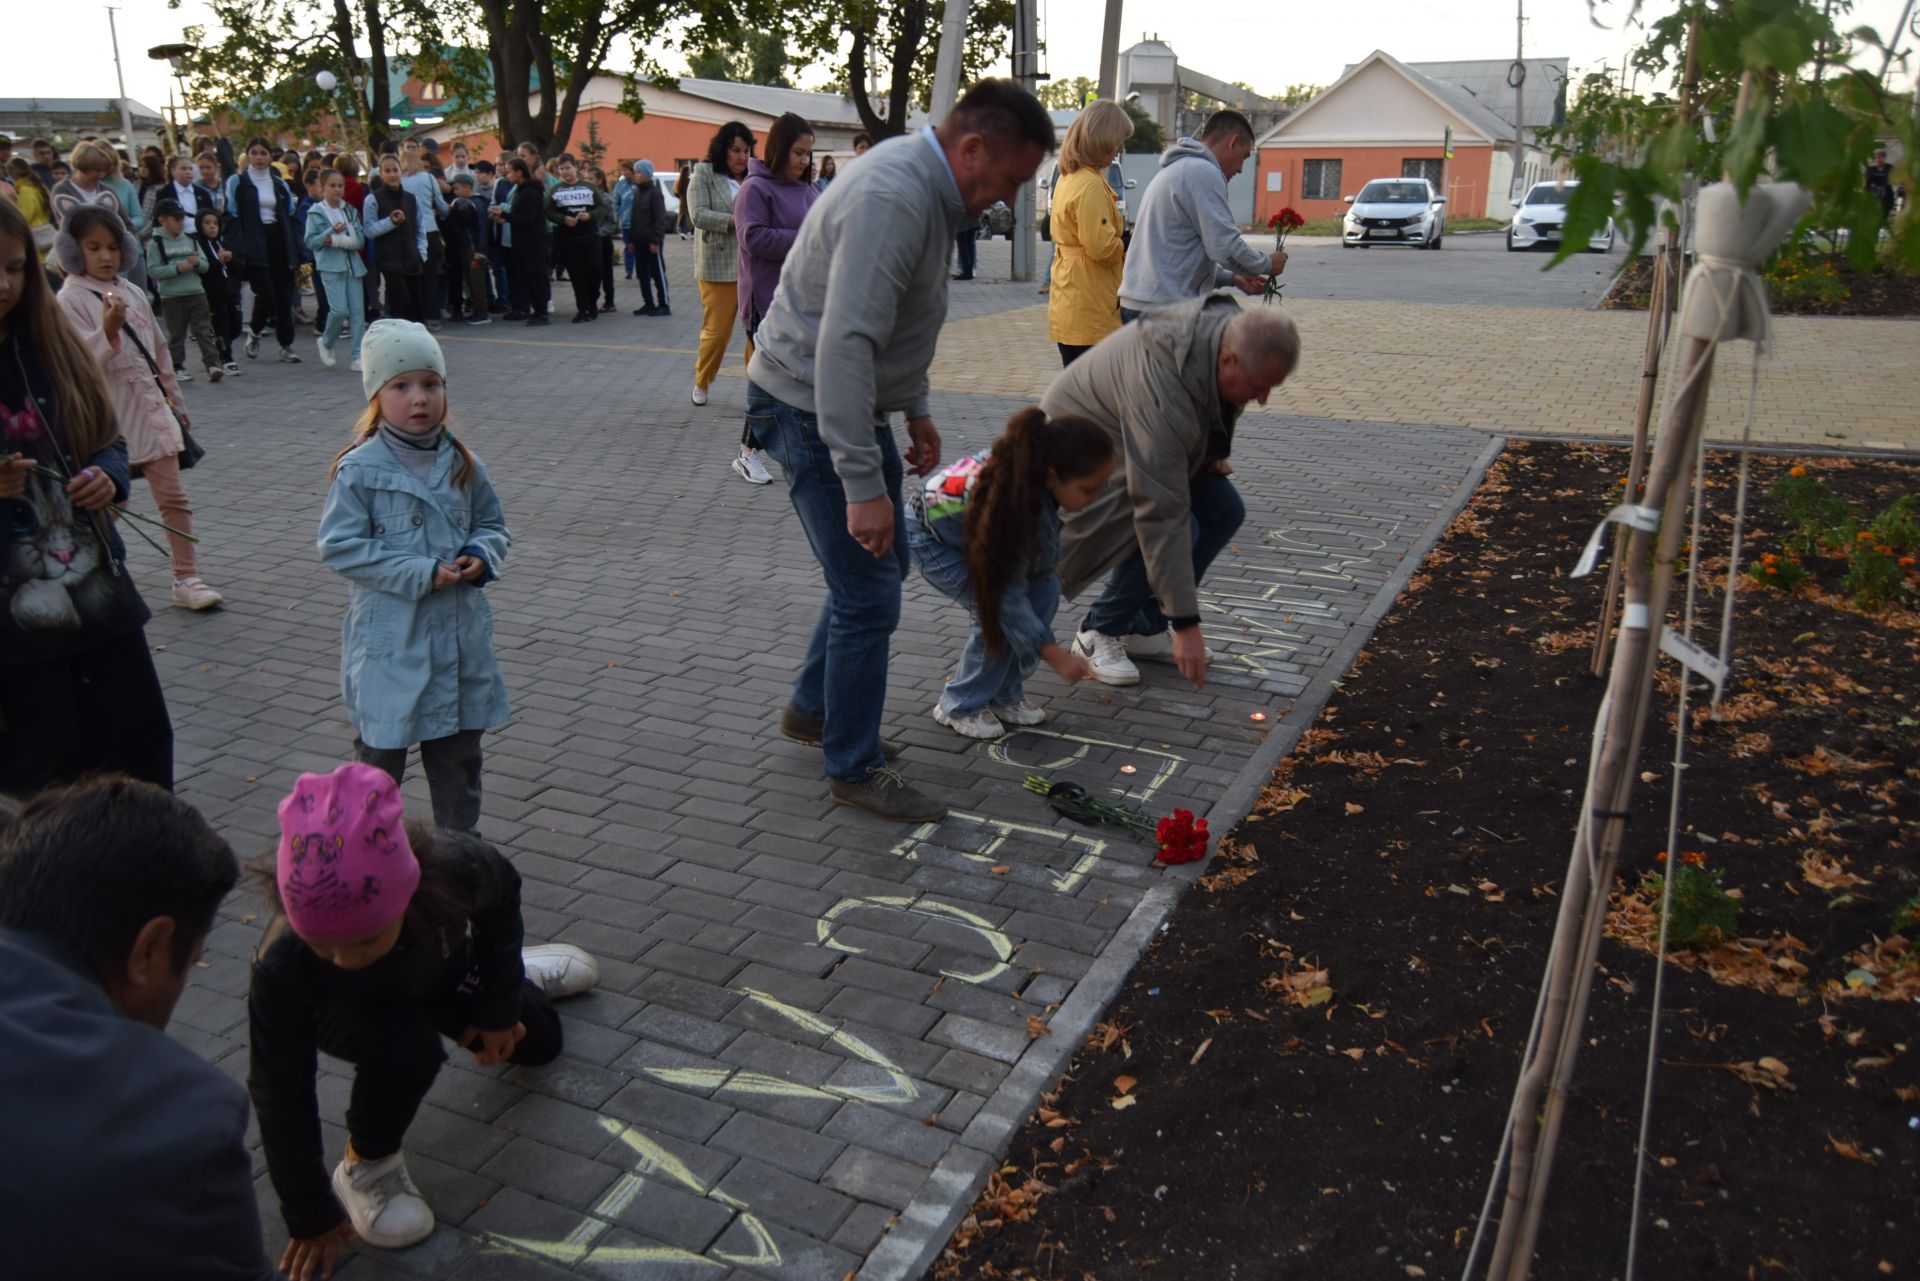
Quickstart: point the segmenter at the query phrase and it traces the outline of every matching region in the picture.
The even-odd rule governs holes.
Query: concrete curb
[[[1176,905],[1184,888],[1207,869],[1210,859],[1173,869],[1138,902],[1113,940],[1050,1020],[1051,1034],[1033,1041],[988,1101],[938,1163],[930,1177],[856,1275],[855,1281],[915,1281],[930,1267],[971,1206],[1016,1132],[1088,1036]],[[1463,477],[1451,501],[1436,514],[1330,658],[1207,813],[1210,830],[1227,832],[1250,813],[1272,770],[1309,727],[1372,634],[1452,520],[1462,510],[1507,439],[1493,436]]]

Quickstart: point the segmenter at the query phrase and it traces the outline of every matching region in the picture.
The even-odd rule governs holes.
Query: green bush
[[[1864,610],[1880,611],[1896,603],[1907,593],[1907,576],[1886,545],[1873,543],[1870,531],[1862,531],[1849,556],[1847,573],[1842,583],[1842,590],[1852,597],[1855,604]]]
[[[1721,871],[1708,869],[1693,860],[1699,855],[1683,855],[1674,880],[1671,921],[1667,933],[1670,947],[1683,947],[1715,943],[1737,937],[1737,919],[1741,905],[1723,888]],[[1640,889],[1658,907],[1664,893],[1664,878],[1658,874],[1650,874],[1642,878]]]

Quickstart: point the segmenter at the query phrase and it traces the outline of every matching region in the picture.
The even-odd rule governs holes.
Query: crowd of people
[[[598,981],[594,958],[569,945],[526,946],[513,865],[481,838],[485,734],[511,715],[486,599],[512,544],[506,504],[480,458],[452,429],[447,360],[433,330],[458,315],[544,321],[557,256],[583,324],[611,309],[614,263],[630,264],[653,315],[669,306],[659,247],[675,232],[650,163],[624,165],[616,188],[576,158],[523,148],[488,167],[405,144],[381,156],[369,190],[348,156],[289,177],[257,138],[223,176],[220,147],[144,168],[153,190],[122,189],[102,146],[70,157],[82,180],[0,202],[0,659],[0,794],[29,798],[0,818],[0,1079],[15,1106],[0,1126],[16,1175],[0,1185],[28,1232],[9,1245],[26,1278],[100,1274],[165,1258],[179,1276],[266,1277],[237,1085],[161,1034],[239,867],[225,841],[173,796],[172,727],[117,521],[136,473],[154,490],[173,557],[175,603],[198,609],[190,508],[179,476],[192,451],[179,385],[189,336],[214,381],[272,332],[291,361],[293,324],[318,322],[324,363],[345,334],[364,397],[318,512],[317,553],[346,586],[340,684],[356,759],[327,774],[305,774],[281,804],[278,848],[255,868],[273,911],[250,977],[248,1090],[290,1239],[277,1269],[302,1281],[329,1276],[347,1240],[397,1248],[426,1238],[435,1218],[405,1166],[403,1138],[453,1039],[480,1064],[551,1062],[563,1044],[552,1002]],[[1198,687],[1208,675],[1198,585],[1245,517],[1230,463],[1239,416],[1294,371],[1300,340],[1286,314],[1214,294],[1286,265],[1243,240],[1226,215],[1225,184],[1252,146],[1248,121],[1227,111],[1173,150],[1128,247],[1102,173],[1131,126],[1118,106],[1096,103],[1066,135],[1048,319],[1064,368],[1038,405],[1015,414],[989,450],[946,460],[928,384],[960,235],[1032,177],[1055,143],[1049,113],[1012,81],[982,81],[940,125],[885,142],[837,174],[815,174],[808,122],[781,116],[764,141],[732,122],[680,182],[704,316],[692,398],[704,404],[736,321],[749,339],[745,429],[734,469],[759,484],[776,462],[826,586],[819,620],[777,728],[819,750],[831,799],[894,822],[933,822],[947,806],[907,781],[880,732],[891,644],[910,567],[968,612],[972,629],[931,715],[959,735],[984,739],[1047,719],[1025,684],[1042,662],[1066,682],[1138,683],[1134,657],[1162,654]],[[321,1050],[354,1065],[345,1154],[329,1173],[323,1160],[314,1074]],[[398,789],[415,748],[425,771],[433,821],[407,820]],[[131,1218],[114,1234],[76,1228],[104,1188]],[[1105,581],[1067,645],[1053,631],[1059,604]],[[312,267],[319,316],[302,317],[293,272]],[[253,318],[235,330],[244,282]],[[888,421],[905,417],[904,454]]]

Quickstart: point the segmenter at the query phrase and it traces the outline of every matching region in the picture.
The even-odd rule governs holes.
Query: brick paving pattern
[[[516,538],[504,579],[487,589],[515,716],[487,740],[483,830],[521,870],[528,939],[575,941],[601,958],[601,988],[563,1004],[567,1052],[549,1068],[479,1070],[455,1054],[407,1137],[409,1164],[440,1219],[435,1236],[413,1251],[357,1255],[339,1274],[350,1279],[620,1277],[839,1281],[862,1264],[913,1200],[955,1196],[931,1172],[990,1160],[995,1126],[969,1127],[1031,1048],[1028,1024],[1069,998],[1161,876],[1145,846],[1060,821],[1019,783],[1030,767],[1129,797],[1154,814],[1181,804],[1204,813],[1330,657],[1477,464],[1486,435],[1271,414],[1246,419],[1235,455],[1250,521],[1206,583],[1207,635],[1220,657],[1204,693],[1155,663],[1132,691],[1035,681],[1054,719],[988,746],[957,739],[926,716],[965,632],[959,609],[911,579],[889,674],[887,733],[904,744],[907,776],[950,797],[955,812],[940,825],[902,829],[827,802],[818,753],[780,739],[773,725],[823,598],[819,574],[780,487],[750,488],[730,473],[744,384],[723,377],[705,410],[686,402],[698,310],[676,245],[677,316],[665,322],[606,316],[594,327],[446,329],[456,430],[487,460]],[[343,585],[319,566],[312,544],[327,468],[361,402],[357,375],[320,369],[305,338],[301,368],[251,361],[238,382],[188,388],[196,429],[211,455],[189,478],[203,540],[202,571],[230,603],[209,616],[162,609],[149,630],[177,726],[179,789],[249,856],[272,849],[276,804],[301,770],[327,770],[351,754],[336,685]],[[244,1078],[248,958],[265,923],[253,892],[229,902],[171,1031],[233,1076]],[[1023,366],[1033,339],[1007,328],[994,343],[968,327],[1009,325],[1034,301],[1030,284],[955,286],[955,325],[980,362]],[[986,444],[1019,401],[947,387],[935,400],[949,453]],[[327,1061],[318,1090],[330,1161],[343,1150],[347,1068]],[[165,600],[166,567],[138,542],[131,563],[150,600]],[[273,1257],[285,1238],[263,1164],[257,1186]],[[417,764],[406,788],[412,813],[427,812]]]

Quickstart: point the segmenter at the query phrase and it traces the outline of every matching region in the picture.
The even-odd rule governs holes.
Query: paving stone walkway
[[[1020,781],[1029,768],[1132,799],[1148,811],[1242,807],[1271,762],[1261,745],[1337,675],[1489,452],[1486,434],[1276,415],[1249,417],[1234,458],[1250,521],[1206,583],[1207,635],[1220,657],[1204,693],[1156,663],[1133,691],[1035,681],[1053,719],[988,746],[957,739],[926,716],[965,632],[960,610],[911,579],[889,673],[887,732],[906,745],[903,771],[952,799],[942,824],[901,829],[827,802],[818,754],[780,739],[773,724],[824,596],[818,573],[781,487],[750,488],[730,473],[744,384],[724,376],[704,410],[687,403],[697,311],[686,285],[670,322],[606,316],[593,327],[447,329],[456,430],[487,460],[516,538],[504,579],[487,589],[515,717],[487,740],[485,830],[522,872],[528,937],[581,943],[602,959],[602,987],[564,1004],[566,1055],[548,1069],[477,1069],[456,1054],[407,1137],[409,1161],[441,1224],[420,1248],[355,1257],[344,1278],[768,1277],[799,1281],[915,1276],[1139,946],[1180,882],[1154,869],[1148,847],[1060,821]],[[361,402],[358,377],[309,359],[297,369],[252,361],[240,381],[188,389],[196,428],[211,455],[191,476],[205,573],[231,603],[204,617],[161,609],[149,631],[177,725],[180,790],[249,856],[272,849],[276,805],[301,770],[329,770],[352,750],[336,687],[343,584],[320,567],[311,546],[329,464]],[[245,1077],[247,960],[264,924],[260,896],[247,891],[227,904],[172,1033],[239,1079]],[[990,442],[1018,400],[943,390],[935,405],[949,454]],[[1032,302],[1032,286],[980,283],[955,301],[976,326]],[[341,1153],[348,1070],[327,1062],[318,1090],[330,1161]],[[149,600],[165,600],[165,565],[137,542],[131,560]],[[257,1188],[274,1257],[285,1237],[262,1163]],[[408,807],[426,813],[424,785],[412,777]]]

